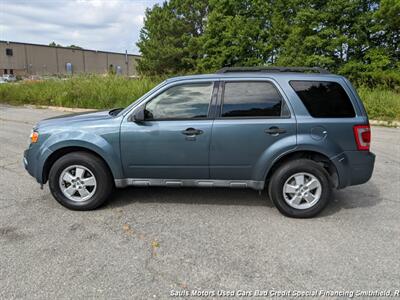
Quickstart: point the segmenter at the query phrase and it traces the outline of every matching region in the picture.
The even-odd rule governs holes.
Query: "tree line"
[[[146,9],[144,26],[141,30],[138,45],[143,57],[139,64],[140,71],[145,74],[173,74],[211,72],[226,66],[258,66],[269,65],[292,66],[317,66],[358,79],[363,76],[362,80],[382,80],[397,85],[400,81],[400,0],[218,0],[171,0]]]

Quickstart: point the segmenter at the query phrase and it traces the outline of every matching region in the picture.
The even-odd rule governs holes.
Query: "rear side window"
[[[281,116],[282,99],[276,88],[269,82],[226,82],[223,96],[222,117],[277,117]]]
[[[335,82],[319,81],[290,81],[290,84],[304,104],[311,116],[317,118],[343,118],[354,117],[355,115],[354,109],[350,100],[347,94],[341,85]]]

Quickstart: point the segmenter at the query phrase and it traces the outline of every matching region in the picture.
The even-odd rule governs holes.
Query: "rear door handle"
[[[186,135],[191,136],[199,135],[203,133],[203,131],[198,129],[192,128],[187,128],[187,129],[182,131],[182,134]]]
[[[267,133],[271,135],[276,136],[283,133],[286,133],[286,129],[283,128],[279,128],[274,126],[272,127],[268,128],[270,129],[265,129],[265,133]]]

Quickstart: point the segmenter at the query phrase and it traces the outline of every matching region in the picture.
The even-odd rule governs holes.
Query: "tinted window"
[[[208,83],[185,84],[172,87],[157,96],[146,105],[145,115],[146,119],[180,119],[203,118],[207,117],[209,105],[213,89],[213,83],[207,82]]]
[[[266,117],[281,116],[281,96],[273,85],[268,82],[226,82],[223,100],[222,117]]]
[[[290,81],[290,84],[300,98],[307,109],[311,116],[318,118],[328,117],[329,118],[337,118],[354,117],[355,115],[354,109],[348,96],[340,84],[335,82],[305,81]]]

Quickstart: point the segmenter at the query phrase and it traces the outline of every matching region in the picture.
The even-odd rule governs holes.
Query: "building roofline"
[[[50,48],[55,48],[71,50],[76,50],[93,52],[98,53],[116,54],[121,55],[126,55],[126,53],[117,52],[107,51],[98,50],[88,49],[83,48],[81,49],[68,47],[60,46],[50,46],[48,45],[31,43],[21,42],[10,41],[0,40],[0,43],[13,44],[28,45],[45,47]],[[128,53],[127,56],[141,57],[141,55],[137,54],[132,54]]]

